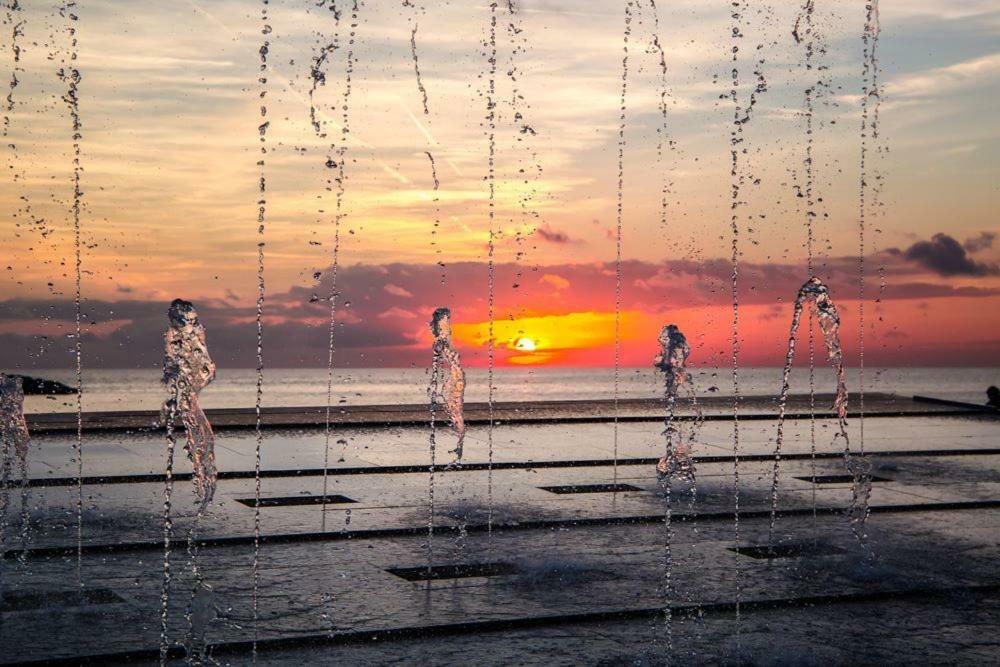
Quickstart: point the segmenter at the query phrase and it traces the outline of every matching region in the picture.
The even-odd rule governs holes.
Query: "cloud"
[[[969,238],[964,242],[963,246],[968,252],[972,253],[991,248],[996,237],[996,232],[984,231],[979,234],[979,236]]]
[[[558,290],[568,289],[572,283],[559,275],[547,273],[542,275],[538,282],[548,284]]]
[[[391,318],[402,319],[414,319],[418,317],[418,315],[412,311],[396,307],[392,307],[376,316],[380,319],[387,319]]]
[[[404,288],[398,286],[393,284],[386,284],[383,289],[388,293],[393,295],[405,298],[412,298],[413,294]]]
[[[570,237],[564,232],[553,229],[550,225],[545,224],[545,225],[540,226],[535,230],[537,235],[547,242],[558,244],[566,244],[571,242]]]
[[[927,269],[944,276],[953,276],[962,275],[975,276],[996,275],[1000,274],[1000,269],[997,265],[978,262],[969,257],[964,247],[952,237],[943,233],[938,233],[933,236],[931,240],[922,240],[915,243],[903,252],[904,257]]]
[[[488,273],[483,262],[449,262],[444,286],[441,282],[442,267],[432,264],[358,264],[339,267],[337,287],[343,296],[336,314],[334,337],[337,367],[417,366],[427,361],[429,336],[424,325],[436,306],[450,306],[456,323],[477,327],[488,318]],[[655,343],[655,330],[662,322],[679,320],[710,337],[727,330],[731,303],[731,263],[721,260],[625,261],[622,266],[621,312],[642,313],[642,326],[627,335],[646,335]],[[524,263],[496,263],[494,274],[495,321],[540,322],[575,313],[595,313],[598,318],[615,311],[615,265],[609,262],[550,264],[527,272]],[[86,368],[156,368],[161,362],[168,301],[140,300],[131,298],[84,301],[84,359]],[[968,299],[986,299],[991,305],[1000,295],[998,285],[954,285],[946,278],[927,278],[926,264],[947,275],[983,275],[985,265],[973,262],[955,240],[939,235],[930,241],[920,241],[905,251],[886,252],[868,259],[886,268],[889,278],[881,306],[913,313],[920,299],[946,305]],[[327,300],[311,301],[312,294],[329,294],[333,271],[321,270],[316,283],[269,294],[264,307],[264,360],[269,367],[325,367],[328,355],[330,310]],[[0,302],[0,367],[25,368],[69,367],[73,360],[65,334],[73,329],[74,311],[72,299],[12,299]],[[762,323],[745,333],[748,346],[759,350],[779,339],[767,327],[783,327],[788,305],[805,278],[804,266],[796,263],[743,263],[740,267],[740,301],[748,320]],[[220,299],[196,301],[216,361],[222,367],[252,367],[256,360],[255,305]],[[819,274],[846,313],[857,295],[857,257],[831,257],[817,264]],[[565,357],[565,362],[602,363],[612,358],[602,349]],[[463,352],[469,366],[485,362],[483,349],[468,344]],[[645,363],[641,341],[626,351]],[[988,305],[962,306],[979,313],[990,310]],[[399,290],[409,295],[404,309],[400,307]],[[558,327],[549,327],[554,335],[569,335]],[[710,318],[714,321],[696,322],[694,318]]]
[[[942,67],[934,68],[900,77],[891,81],[887,87],[892,96],[898,98],[920,98],[934,95],[942,96],[962,87],[982,85],[984,80],[1000,75],[1000,53],[994,53]]]

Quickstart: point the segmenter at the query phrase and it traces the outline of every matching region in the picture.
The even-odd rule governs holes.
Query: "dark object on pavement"
[[[986,391],[988,400],[987,401],[987,405],[994,407],[1000,408],[1000,389],[995,386],[990,386]]]
[[[78,393],[76,389],[60,382],[53,380],[22,375],[17,375],[9,374],[10,377],[19,377],[22,379],[23,391],[25,395],[65,395]]]

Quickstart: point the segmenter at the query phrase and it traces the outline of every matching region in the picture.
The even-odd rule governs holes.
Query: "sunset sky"
[[[222,367],[254,364],[257,237],[260,3],[228,0],[77,1],[82,132],[84,359],[86,367],[153,367],[160,363],[166,306],[176,296],[194,301],[203,317],[213,354]],[[368,0],[360,5],[355,38],[340,253],[337,363],[346,367],[427,365],[430,314],[436,306],[452,307],[458,345],[468,365],[486,364],[488,218],[486,101],[489,4]],[[883,88],[879,141],[870,143],[871,185],[880,184],[882,207],[871,212],[866,242],[867,356],[871,364],[1000,366],[1000,222],[1000,133],[995,117],[1000,86],[1000,6],[985,0],[882,0],[879,50]],[[512,19],[505,1],[497,9],[495,340],[500,365],[610,366],[614,360],[618,143],[625,6],[622,2],[524,0]],[[694,344],[693,364],[729,364],[732,309],[729,260],[730,2],[686,1],[641,3],[632,8],[626,112],[621,281],[622,364],[649,366],[661,325],[676,322]],[[327,160],[340,140],[350,4],[339,0],[339,29],[329,2],[277,0],[270,4],[267,182],[265,356],[272,366],[325,366],[336,202]],[[5,141],[0,234],[0,368],[63,368],[72,365],[73,259],[70,121],[58,72],[67,55],[66,21],[55,2],[26,2],[3,27],[1,81],[18,78]],[[805,47],[793,38],[799,5],[750,2],[741,42],[741,100],[749,96],[758,57],[768,84],[744,129],[746,180],[741,218],[741,334],[745,364],[780,364],[795,292],[806,278],[804,164],[803,91],[818,74],[804,69]],[[816,64],[829,82],[815,107],[815,264],[842,311],[848,359],[856,360],[859,304],[858,211],[864,3],[816,1]],[[653,34],[666,50],[669,141],[658,160],[660,72]],[[324,64],[325,81],[313,94],[320,136],[309,122],[313,61],[339,30],[339,47]],[[21,20],[21,60],[15,72],[10,35]],[[427,114],[410,51],[415,40]],[[666,213],[660,212],[664,179],[669,184]],[[429,153],[441,186],[435,194]]]

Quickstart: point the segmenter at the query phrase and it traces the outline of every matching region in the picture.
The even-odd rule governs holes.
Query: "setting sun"
[[[537,347],[535,341],[530,338],[522,337],[517,339],[514,345],[514,349],[522,351],[535,351]]]

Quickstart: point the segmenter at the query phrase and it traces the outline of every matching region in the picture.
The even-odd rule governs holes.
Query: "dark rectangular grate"
[[[118,603],[124,602],[124,599],[109,589],[87,589],[83,590],[59,591],[45,592],[41,591],[23,592],[10,591],[4,592],[0,601],[0,612],[28,611],[51,607],[74,607]]]
[[[403,568],[392,568],[386,569],[389,573],[409,581],[426,581],[478,577],[489,577],[516,574],[518,570],[513,564],[501,562],[491,563],[472,563],[449,565],[424,566]]]
[[[844,484],[851,483],[855,480],[850,474],[835,474],[833,475],[799,476],[794,478],[802,481],[811,482],[817,484]],[[872,476],[871,479],[872,482],[888,482],[893,480],[884,477]]]
[[[759,559],[794,558],[803,556],[826,555],[842,553],[841,549],[828,545],[798,544],[761,545],[748,545],[737,547],[730,547],[729,550],[743,556]]]
[[[618,483],[616,484],[600,484],[578,485],[550,486],[537,487],[543,490],[557,494],[603,493],[627,492],[632,491],[642,491],[642,489],[633,485]]]
[[[320,505],[324,503],[324,496],[299,495],[299,496],[276,497],[260,498],[259,507],[280,507],[291,506]],[[340,504],[355,503],[357,501],[342,495],[334,495],[325,495],[325,500],[326,504]],[[254,498],[240,498],[235,501],[250,507],[254,507],[256,503]]]

